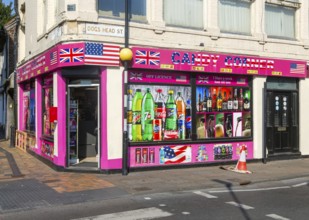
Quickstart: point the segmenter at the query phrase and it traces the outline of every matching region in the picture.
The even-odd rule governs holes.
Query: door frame
[[[264,149],[263,156],[264,160],[267,156],[278,155],[288,153],[299,153],[299,98],[299,94],[297,90],[289,90],[269,89],[268,90],[266,86],[264,98],[265,100],[264,117]],[[272,116],[268,116],[268,106],[273,100],[268,101],[268,98],[274,98],[276,93],[281,94],[286,94],[290,97],[289,110],[290,118],[289,116],[288,123],[290,131],[289,132],[291,136],[291,145],[289,151],[285,151],[279,152],[275,150],[274,146],[275,142],[274,137],[274,126],[268,126],[268,120],[267,118]],[[274,109],[270,110],[273,117],[274,112]],[[268,130],[272,130],[271,131],[272,136],[269,136],[270,131]],[[266,151],[268,152],[266,156]]]
[[[67,121],[67,148],[66,146],[67,152],[67,163],[69,167],[70,165],[69,161],[70,159],[70,136],[69,124],[70,116],[69,118],[70,112],[69,113],[70,99],[70,89],[73,88],[92,87],[97,89],[97,135],[96,139],[97,138],[98,157],[97,168],[99,169],[101,164],[101,160],[100,162],[101,156],[101,134],[101,126],[100,128],[101,125],[100,120],[101,122],[100,116],[101,118],[100,109],[100,84],[96,83],[84,83],[82,84],[68,84],[67,89],[67,101],[66,99],[67,105],[67,109],[66,113]]]

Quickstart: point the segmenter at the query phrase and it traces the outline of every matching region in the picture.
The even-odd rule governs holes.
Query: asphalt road
[[[308,219],[309,213],[308,205],[309,197],[309,178],[303,178],[253,185],[239,186],[235,187],[231,185],[222,182],[222,188],[210,189],[199,189],[187,191],[182,191],[170,193],[161,193],[138,195],[131,195],[121,196],[115,199],[97,200],[99,201],[72,205],[63,206],[43,207],[33,210],[4,214],[0,219],[12,219],[16,220],[21,219],[42,219],[46,220],[53,219],[115,219],[119,220],[140,219],[213,219],[271,219],[283,220],[292,219],[303,220]]]

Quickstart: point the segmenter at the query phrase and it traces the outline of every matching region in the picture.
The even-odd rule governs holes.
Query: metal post
[[[124,108],[123,115],[124,120],[123,127],[124,125],[123,132],[123,141],[122,170],[122,175],[128,175],[128,148],[128,141],[127,122],[127,95],[128,67],[128,62],[130,61],[124,61],[124,73],[123,71],[124,77],[124,87],[123,104]],[[128,48],[129,44],[129,32],[128,28],[129,24],[129,0],[125,0],[125,48]]]

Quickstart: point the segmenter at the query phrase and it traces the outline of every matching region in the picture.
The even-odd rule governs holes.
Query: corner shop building
[[[176,129],[168,132],[161,120],[162,139],[153,141],[131,140],[128,145],[128,167],[154,167],[218,163],[238,160],[240,147],[247,146],[247,159],[259,159],[263,157],[263,149],[266,148],[266,157],[291,157],[309,154],[309,149],[300,144],[300,123],[305,123],[305,115],[300,115],[300,82],[305,80],[307,73],[307,65],[305,61],[280,59],[232,54],[216,54],[207,52],[172,49],[133,47],[133,59],[128,72],[128,88],[132,90],[134,95],[139,88],[144,96],[148,87],[155,101],[158,89],[162,91],[165,102],[170,89],[174,92],[174,100],[179,91],[191,113],[185,115],[191,117],[191,125],[187,127],[177,124]],[[119,46],[90,42],[81,42],[58,45],[22,65],[18,69],[18,140],[27,142],[28,150],[44,158],[58,168],[91,168],[108,171],[122,168],[123,111],[123,99],[124,77],[122,68],[119,63]],[[204,94],[218,97],[220,92],[223,100],[247,97],[251,106],[246,110],[242,108],[218,110],[215,106],[210,112],[199,108],[199,98],[204,99]],[[113,56],[107,59],[98,55],[93,58],[89,48],[102,46],[103,50],[110,51]],[[180,127],[191,131],[184,138],[179,135]],[[128,122],[128,130],[130,133],[133,126]],[[150,116],[152,121],[157,118]],[[221,128],[221,134],[217,129]]]

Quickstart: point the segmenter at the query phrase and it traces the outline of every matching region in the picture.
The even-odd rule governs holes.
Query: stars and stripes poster
[[[85,45],[85,64],[97,65],[114,66],[119,66],[120,62],[119,55],[120,50],[120,46],[111,44],[102,43],[86,42]]]
[[[305,64],[291,63],[290,66],[290,73],[293,74],[301,74],[305,72],[306,65]]]
[[[165,146],[161,148],[160,149],[160,164],[176,164],[187,163],[192,162],[192,153],[191,146],[181,145],[177,146]]]
[[[58,51],[56,50],[51,52],[50,53],[49,57],[50,63],[50,65],[54,65],[54,64],[58,63]]]

